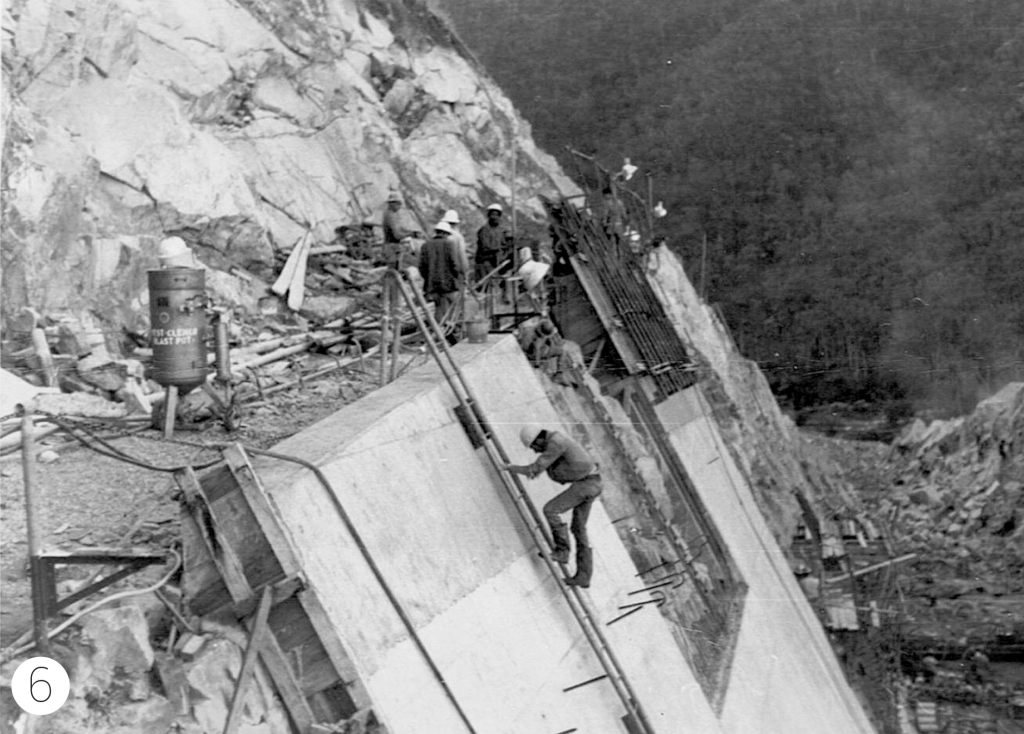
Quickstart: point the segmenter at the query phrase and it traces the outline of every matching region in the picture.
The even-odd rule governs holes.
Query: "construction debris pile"
[[[363,358],[380,351],[384,315],[381,297],[386,266],[380,261],[381,244],[372,237],[372,229],[365,225],[359,228],[340,227],[332,243],[314,246],[312,235],[300,243],[305,261],[291,272],[291,280],[279,289],[250,273],[245,274],[246,293],[222,286],[224,274],[208,269],[208,300],[206,308],[211,323],[220,317],[229,323],[231,390],[231,415],[209,390],[190,390],[177,405],[177,418],[182,427],[206,428],[212,419],[227,418],[225,426],[236,428],[244,408],[258,410],[269,395],[345,367],[363,366]],[[49,393],[39,405],[43,413],[112,418],[158,427],[165,396],[163,386],[152,379],[153,349],[148,335],[121,325],[100,326],[61,314],[48,316],[26,308],[6,325],[0,358],[3,370]],[[388,338],[403,369],[423,353],[415,326],[400,304],[395,304]],[[17,437],[11,435],[0,450],[17,449]],[[280,273],[291,252],[279,253]],[[209,342],[212,384],[215,349]]]
[[[87,614],[78,626],[71,627],[50,653],[72,672],[73,689],[66,706],[46,719],[46,731],[115,734],[174,731],[186,734],[222,731],[231,714],[233,730],[253,734],[273,734],[290,730],[288,715],[265,671],[258,666],[251,670],[237,705],[234,701],[249,635],[233,620],[175,616],[168,610],[178,606],[180,592],[172,586],[164,586],[160,596],[144,595]],[[344,731],[351,734],[371,731],[364,716],[348,720]],[[3,664],[2,674],[8,678],[25,656],[16,657]],[[6,688],[2,692],[11,714],[17,710]],[[316,731],[331,731],[327,726]]]

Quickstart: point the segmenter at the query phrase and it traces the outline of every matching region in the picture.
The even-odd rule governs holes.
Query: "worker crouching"
[[[589,588],[593,570],[593,558],[586,527],[592,505],[602,490],[597,463],[585,449],[561,432],[544,429],[538,426],[529,425],[522,428],[520,438],[524,446],[540,454],[533,463],[526,465],[505,465],[509,471],[524,475],[532,479],[545,472],[553,481],[570,486],[544,505],[543,513],[550,527],[553,540],[552,558],[561,565],[568,562],[570,554],[569,530],[559,516],[572,509],[571,531],[576,543],[576,571],[574,576],[566,580],[566,584]]]

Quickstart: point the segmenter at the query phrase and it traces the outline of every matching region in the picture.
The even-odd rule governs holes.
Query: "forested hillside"
[[[746,355],[759,361],[780,397],[797,407],[837,400],[910,401],[915,408],[962,412],[1009,380],[1024,377],[1024,4],[1010,0],[767,0],[438,0],[462,36],[535,127],[535,137],[572,170],[567,145],[594,156],[614,170],[625,155],[653,178],[654,198],[663,200],[670,214],[658,223],[673,246],[683,253],[691,278],[722,311]],[[632,182],[645,197],[648,180],[640,174]]]

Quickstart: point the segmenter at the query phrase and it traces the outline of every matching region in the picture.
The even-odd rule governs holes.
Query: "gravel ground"
[[[112,547],[159,548],[173,545],[178,535],[178,504],[170,498],[175,486],[171,473],[134,466],[67,442],[59,433],[44,442],[55,445],[59,458],[52,463],[36,462],[35,491],[44,549]],[[219,423],[209,421],[202,431],[177,430],[171,441],[162,440],[162,432],[146,427],[139,434],[111,439],[116,448],[155,467],[197,466],[218,458],[216,445],[234,441],[266,449],[375,389],[376,362],[368,360],[362,371],[357,368],[331,374],[256,400],[244,410],[240,430],[228,434]],[[5,648],[32,627],[31,590],[27,571],[28,557],[23,468],[19,452],[0,460],[0,644]],[[127,586],[144,586],[161,576],[167,568],[157,565],[100,592],[96,598]],[[64,567],[57,580],[89,578],[95,571],[95,567]]]

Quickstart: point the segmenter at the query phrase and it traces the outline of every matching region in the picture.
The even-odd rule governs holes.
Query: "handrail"
[[[504,487],[540,552],[542,558],[595,654],[627,711],[643,734],[655,734],[641,704],[579,588],[565,584],[561,569],[551,556],[552,542],[545,524],[518,477],[506,469],[510,459],[480,408],[471,388],[453,356],[443,333],[428,308],[421,292],[409,286],[397,270],[389,269],[384,276],[394,279],[401,294],[411,312],[431,354],[468,418],[476,421],[489,460],[502,481]]]

